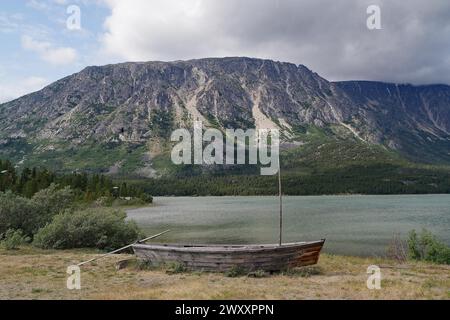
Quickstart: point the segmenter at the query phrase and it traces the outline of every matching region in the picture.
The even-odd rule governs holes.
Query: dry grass
[[[283,274],[264,277],[249,277],[245,276],[232,278],[219,274],[197,273],[178,273],[169,275],[163,270],[139,270],[134,264],[118,272],[115,267],[116,262],[125,259],[133,259],[132,255],[123,255],[113,256],[82,267],[81,281],[82,290],[66,290],[66,269],[68,265],[75,264],[93,257],[96,252],[84,250],[56,251],[44,251],[26,247],[16,251],[0,251],[0,299],[7,299],[450,299],[450,267],[425,263],[410,262],[400,265],[391,260],[337,256],[322,254],[319,265],[311,269],[297,270]],[[367,267],[373,264],[379,265],[382,269],[382,290],[370,290],[366,288]]]

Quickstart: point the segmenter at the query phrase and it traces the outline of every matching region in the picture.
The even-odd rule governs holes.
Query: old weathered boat
[[[248,271],[279,271],[291,268],[316,264],[319,258],[320,252],[324,244],[325,240],[307,242],[289,243],[282,244],[283,217],[282,209],[281,172],[279,168],[278,173],[279,197],[279,243],[267,245],[194,245],[172,244],[143,244],[143,241],[131,245],[136,255],[139,259],[144,260],[155,266],[168,263],[178,263],[189,269],[194,270],[215,271],[222,272],[237,268]]]
[[[296,267],[311,265],[318,262],[319,256],[325,240],[317,241],[293,243],[266,245],[193,245],[171,244],[134,244],[132,247],[138,258],[147,261],[153,266],[157,266],[168,263],[178,263],[191,270],[216,271],[221,272],[228,271],[234,268],[247,271],[256,271],[260,270],[274,272]]]

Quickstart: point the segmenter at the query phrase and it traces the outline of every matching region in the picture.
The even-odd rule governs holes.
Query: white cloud
[[[0,82],[0,103],[6,102],[12,100],[21,96],[28,93],[36,91],[41,89],[49,83],[49,81],[40,77],[33,76],[21,79],[16,81]]]
[[[101,38],[105,52],[120,59],[131,60],[168,60],[197,58],[213,56],[252,56],[305,64],[329,79],[364,79],[419,83],[442,82],[450,83],[450,2],[437,0],[349,0],[345,1],[325,0],[231,0],[223,1],[201,0],[128,0],[103,0],[111,8],[111,14],[104,23],[105,31]],[[366,26],[367,6],[377,4],[381,6],[382,30],[368,30]]]
[[[18,14],[12,15],[8,15],[4,13],[0,13],[0,33],[11,33],[15,31],[19,28],[20,24],[22,21],[22,17]]]
[[[47,10],[49,9],[49,5],[44,1],[32,0],[28,0],[26,4],[27,6],[37,10]]]
[[[77,58],[77,53],[75,49],[68,47],[54,47],[50,42],[34,40],[32,37],[26,35],[22,37],[22,47],[27,50],[35,52],[39,55],[41,59],[53,65],[58,66],[71,64],[75,62]]]
[[[42,58],[44,60],[54,65],[66,65],[75,62],[77,55],[76,51],[72,48],[65,47],[63,48],[57,48],[48,50]]]

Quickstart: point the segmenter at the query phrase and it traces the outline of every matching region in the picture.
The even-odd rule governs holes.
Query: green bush
[[[9,229],[22,230],[25,235],[30,237],[51,220],[53,216],[71,206],[74,200],[74,196],[73,192],[70,188],[58,189],[56,185],[52,185],[47,189],[41,190],[30,199],[17,195],[9,191],[5,193],[0,193],[0,234],[4,233]]]
[[[9,191],[5,193],[0,193],[0,234],[6,233],[10,229],[16,230],[19,229],[23,231],[23,233],[30,236],[39,228],[39,210],[36,209],[32,200],[16,195]]]
[[[171,262],[166,265],[166,273],[169,274],[174,274],[183,273],[188,271],[187,267],[183,264],[178,262]]]
[[[409,253],[409,257],[414,260],[422,260],[436,263],[445,264],[450,264],[450,248],[444,243],[440,241],[430,232],[424,229],[420,235],[414,230],[409,233],[408,244]]]
[[[64,213],[56,215],[53,219],[51,223],[40,229],[35,236],[34,243],[38,247],[46,249],[51,248],[56,249],[85,248],[89,247],[107,250],[114,249],[124,246],[138,240],[140,233],[138,227],[134,222],[125,220],[126,214],[122,212],[116,211],[109,209],[87,209],[87,210],[72,212],[68,211]]]
[[[145,204],[149,204],[153,203],[153,197],[151,195],[144,193],[142,193],[139,197],[139,199],[143,201]]]
[[[23,231],[19,230],[8,229],[4,235],[3,239],[0,243],[5,249],[9,250],[13,250],[18,248],[18,247],[27,243],[30,241],[30,238],[23,235]]]
[[[41,219],[44,224],[50,221],[54,215],[63,211],[67,208],[71,207],[75,199],[75,195],[73,191],[70,187],[66,187],[61,189],[58,188],[59,185],[51,184],[48,188],[40,191],[35,194],[32,199],[36,207],[38,207],[41,214]]]
[[[233,267],[229,269],[229,270],[225,272],[225,276],[228,277],[234,278],[235,277],[239,277],[247,275],[247,271],[242,268],[238,266],[233,266]]]
[[[93,205],[97,207],[108,207],[112,206],[114,199],[115,198],[109,197],[104,196],[99,198],[94,201]]]

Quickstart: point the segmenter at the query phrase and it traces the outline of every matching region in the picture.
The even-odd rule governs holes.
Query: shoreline
[[[346,194],[325,194],[303,195],[293,195],[283,194],[283,198],[294,197],[335,197],[356,196],[431,196],[450,195],[450,193],[411,193],[389,194],[373,194],[351,193]],[[171,195],[162,195],[160,196],[153,196],[153,198],[214,198],[218,198],[231,197],[235,198],[248,197],[262,198],[267,197],[279,197],[279,195],[189,195],[185,196]]]

